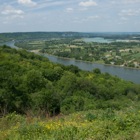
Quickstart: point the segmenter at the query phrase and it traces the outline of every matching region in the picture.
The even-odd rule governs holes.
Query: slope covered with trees
[[[107,73],[102,74],[99,69],[95,69],[91,72],[82,71],[75,66],[65,66],[58,64],[51,63],[48,59],[32,53],[22,50],[11,49],[11,48],[3,45],[0,49],[0,116],[1,114],[0,123],[0,139],[4,140],[27,139],[31,140],[34,139],[61,140],[80,139],[84,140],[89,139],[95,140],[110,139],[118,140],[119,139],[125,140],[126,139],[130,140],[133,139],[138,140],[140,135],[139,129],[140,123],[140,85],[137,85],[112,76]],[[64,115],[69,114],[71,115]]]
[[[100,70],[96,69],[91,72],[82,71],[75,66],[65,66],[58,64],[51,63],[49,60],[33,53],[30,53],[24,50],[20,50],[12,49],[6,46],[2,46],[4,47],[0,47],[0,82],[1,80],[0,89],[0,114],[3,115],[15,111],[18,113],[26,114],[30,112],[30,113],[34,115],[38,115],[42,113],[42,115],[55,115],[61,113],[67,114],[72,113],[76,111],[89,110],[89,109],[110,108],[116,109],[118,110],[124,107],[130,106],[131,102],[139,102],[140,98],[140,86],[123,80],[112,76],[107,73],[103,74],[100,73]]]

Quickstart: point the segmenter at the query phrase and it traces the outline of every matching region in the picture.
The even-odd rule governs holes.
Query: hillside
[[[110,109],[102,110],[96,110],[80,112],[65,116],[60,115],[54,118],[33,118],[29,116],[25,117],[26,116],[17,115],[14,113],[7,116],[1,119],[0,120],[0,139],[3,140],[21,140],[19,139],[26,140],[63,140],[117,140],[139,140],[140,136],[140,128],[139,130],[140,122],[140,112],[137,106],[133,107],[132,106],[128,108],[127,109],[118,111],[114,111]]]
[[[138,127],[140,123],[139,121],[140,89],[140,85],[137,85],[112,76],[107,73],[102,74],[99,69],[95,69],[91,72],[82,71],[75,66],[65,66],[58,64],[51,63],[48,59],[32,53],[22,50],[11,49],[11,48],[3,45],[0,49],[0,82],[1,80],[0,89],[0,114],[2,117],[0,120],[0,134],[2,139],[20,139],[23,135],[23,139],[48,139],[69,139],[78,139],[83,137],[83,139],[111,139],[113,138],[120,139],[122,134],[124,134],[124,139],[136,138],[139,134],[140,136]],[[57,120],[47,119],[52,117],[67,115],[72,113],[76,113],[66,117],[62,117]],[[77,116],[77,111],[87,111],[89,112],[82,112]],[[10,114],[14,112],[21,115]],[[74,120],[70,121],[73,117],[74,115]],[[94,110],[92,112],[87,110]],[[36,118],[43,118],[42,120]]]

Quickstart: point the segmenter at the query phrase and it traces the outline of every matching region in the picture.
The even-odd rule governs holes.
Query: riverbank
[[[79,60],[74,58],[62,57],[47,53],[45,54],[50,55],[57,57],[58,58],[59,58],[67,60],[73,60],[79,62],[83,62],[93,64],[100,64],[106,66],[110,66],[124,68],[129,69],[140,70],[140,68],[132,67],[122,66],[118,65],[106,64],[97,62],[93,62],[84,60]],[[3,43],[1,44],[0,42],[0,45],[5,45],[9,46],[13,48],[17,48],[16,49],[19,47],[15,46],[15,42],[17,41],[13,40],[11,41],[7,41],[9,42]],[[36,53],[44,54],[46,53],[42,53],[38,52],[41,50],[38,49],[36,50],[27,50],[29,51],[38,54]]]
[[[83,70],[87,71],[91,71],[96,68],[99,68],[100,69],[102,73],[108,73],[112,75],[117,76],[125,80],[130,81],[135,83],[140,84],[140,69],[136,68],[137,69],[133,68],[130,68],[129,66],[129,68],[117,66],[112,65],[104,64],[95,63],[87,61],[78,60],[70,58],[67,58],[55,56],[51,54],[48,54],[40,53],[39,50],[36,51],[32,53],[38,54],[44,56],[42,55],[46,55],[43,57],[47,57],[51,62],[57,63],[68,66],[69,65],[74,65],[78,67]],[[6,45],[12,47],[10,48],[14,48],[19,49],[14,45],[15,41],[10,41],[12,42],[3,43]]]
[[[48,58],[51,62],[57,63],[68,66],[70,65],[74,65],[81,69],[85,71],[93,71],[93,69],[97,68],[101,70],[102,73],[108,73],[112,75],[116,76],[125,80],[130,81],[135,83],[140,84],[140,70],[138,69],[130,68],[126,68],[118,66],[106,65],[101,64],[97,64],[90,62],[89,62],[78,60],[67,58],[59,57],[49,54],[42,54],[41,52],[40,56],[41,55]]]
[[[38,52],[37,50],[33,50],[30,52],[33,52],[37,54],[39,53],[40,54],[45,54],[59,58],[67,60],[73,60],[79,62],[83,62],[93,64],[100,64],[106,66],[110,66],[124,68],[131,69],[140,70],[140,68],[129,67],[117,65],[107,64],[100,63],[87,61],[85,60],[79,60],[74,58],[62,57],[51,54],[47,53],[40,53],[38,49]]]

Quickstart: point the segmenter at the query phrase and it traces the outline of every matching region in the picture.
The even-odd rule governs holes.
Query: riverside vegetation
[[[16,46],[22,48],[29,50],[34,50],[39,51],[43,53],[47,53],[62,57],[73,58],[78,60],[87,61],[104,64],[117,65],[121,66],[128,67],[140,68],[140,33],[135,32],[133,33],[100,33],[92,33],[72,32],[27,32],[23,33],[0,33],[0,43],[3,42],[14,40],[16,41]]]
[[[72,65],[70,66],[64,66],[59,64],[51,63],[48,59],[22,49],[17,50],[6,46],[0,46],[0,82],[1,80],[0,89],[0,139],[5,140],[17,140],[21,139],[26,140],[28,139],[33,140],[39,139],[58,140],[64,139],[65,140],[101,140],[105,139],[128,140],[138,140],[140,136],[140,86],[131,82],[125,81],[117,77],[109,75],[108,73],[102,74],[99,69],[95,69],[91,72],[81,70],[77,67]]]
[[[72,58],[74,58],[78,60],[94,62],[95,63],[107,64],[123,66],[127,67],[131,67],[140,68],[140,41],[138,40],[132,40],[128,41],[128,42],[124,40],[121,42],[111,42],[109,43],[85,42],[84,39],[68,38],[65,38],[61,39],[56,39],[44,41],[40,40],[26,41],[20,41],[16,43],[16,46],[26,49],[31,50],[37,50],[42,53],[46,53],[61,57]]]

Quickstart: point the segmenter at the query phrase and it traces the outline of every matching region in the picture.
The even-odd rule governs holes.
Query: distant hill
[[[0,42],[2,42],[12,40],[26,40],[43,39],[47,40],[45,39],[56,38],[74,38],[91,37],[101,37],[113,39],[128,39],[128,38],[132,39],[134,37],[140,37],[140,33],[113,33],[115,32],[111,33],[110,32],[108,33],[96,33],[98,32],[92,33],[76,32],[18,32],[16,33],[0,33]]]

